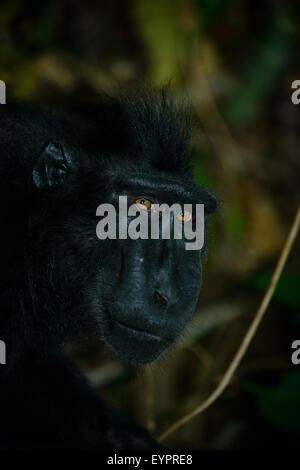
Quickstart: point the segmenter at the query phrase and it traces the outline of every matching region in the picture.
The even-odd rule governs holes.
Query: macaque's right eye
[[[135,200],[135,204],[136,204],[138,208],[144,211],[151,211],[152,206],[152,202],[148,199],[142,197]]]

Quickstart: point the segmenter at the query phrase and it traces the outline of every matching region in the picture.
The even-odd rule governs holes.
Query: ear
[[[65,180],[75,169],[75,165],[71,154],[63,148],[62,144],[55,142],[50,142],[45,148],[40,155],[33,170],[32,175],[35,185],[39,188],[53,187],[63,185]]]

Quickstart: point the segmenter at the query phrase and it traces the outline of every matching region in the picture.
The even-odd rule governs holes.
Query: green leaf
[[[243,71],[241,80],[232,94],[228,102],[225,114],[226,119],[231,123],[241,123],[246,125],[254,121],[257,116],[261,114],[279,76],[291,57],[292,51],[292,40],[289,28],[284,27],[284,22],[274,21],[266,34],[265,38],[257,45]],[[288,21],[289,17],[289,11],[283,11],[282,14]],[[278,11],[276,16],[279,16]]]
[[[197,9],[205,32],[210,29],[210,28],[214,23],[224,12],[228,6],[228,0],[196,0],[195,4]]]
[[[233,238],[239,239],[243,237],[245,233],[245,222],[244,215],[241,209],[237,206],[232,205],[225,208],[223,212],[223,218],[226,232]]]
[[[278,387],[274,388],[263,387],[253,384],[249,384],[247,388],[256,398],[260,410],[264,417],[283,430],[300,435],[300,370],[291,370],[284,375]]]
[[[169,81],[171,76],[173,81],[179,78],[180,74],[178,59],[178,51],[183,35],[178,26],[176,19],[176,6],[178,2],[171,0],[136,0],[134,4],[133,15],[138,32],[146,46],[151,66],[150,70],[151,76],[151,81],[155,84],[160,86]]]
[[[202,155],[200,150],[196,151],[195,150],[192,156],[193,171],[196,182],[200,185],[207,189],[212,191],[215,186],[212,176],[203,163],[203,155]]]

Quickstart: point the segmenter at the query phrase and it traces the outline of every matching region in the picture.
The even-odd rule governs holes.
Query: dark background
[[[193,139],[193,156],[197,181],[215,192],[223,203],[213,222],[209,255],[204,268],[204,284],[194,320],[181,344],[159,363],[137,371],[120,363],[92,338],[82,343],[68,346],[69,352],[87,372],[94,384],[106,398],[132,415],[156,434],[199,404],[216,386],[242,339],[264,293],[300,200],[300,107],[291,103],[291,82],[300,78],[300,10],[296,1],[206,0],[124,0],[71,2],[66,0],[35,2],[11,0],[0,2],[0,78],[6,82],[8,99],[20,99],[67,109],[96,100],[101,92],[115,93],[118,88],[130,89],[145,81],[158,87],[170,82],[174,95],[183,96],[188,94],[193,104],[196,122]],[[173,447],[204,449],[253,448],[298,448],[300,433],[300,367],[291,363],[291,343],[300,337],[300,262],[298,237],[265,318],[231,385],[216,403],[169,438],[168,443]]]

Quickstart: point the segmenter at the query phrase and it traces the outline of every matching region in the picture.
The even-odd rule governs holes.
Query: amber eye
[[[152,202],[149,200],[145,198],[139,198],[135,200],[135,204],[137,205],[139,209],[146,211],[150,211],[152,206]]]
[[[191,220],[192,216],[191,212],[186,210],[184,211],[183,211],[177,214],[178,221],[179,220],[183,222],[186,222]]]

